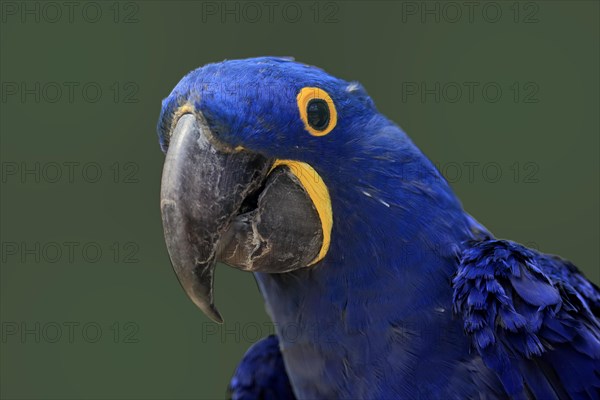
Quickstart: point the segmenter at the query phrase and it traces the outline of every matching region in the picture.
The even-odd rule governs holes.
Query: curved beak
[[[245,198],[253,191],[257,189],[268,172],[271,164],[267,159],[259,155],[246,152],[236,152],[219,149],[206,123],[201,117],[186,113],[178,121],[173,131],[163,170],[161,186],[161,209],[165,240],[174,270],[183,288],[194,303],[208,316],[216,322],[222,322],[222,317],[215,307],[213,292],[214,270],[216,262],[215,256],[220,237],[240,208]]]
[[[188,296],[204,313],[216,322],[224,321],[214,304],[213,286],[215,265],[217,261],[245,271],[271,273],[285,273],[316,264],[327,251],[332,220],[329,196],[323,180],[314,180],[316,172],[307,164],[293,161],[272,160],[246,150],[238,151],[232,150],[216,140],[201,114],[184,114],[178,121],[172,132],[163,171],[161,187],[161,210],[165,240],[174,271]]]

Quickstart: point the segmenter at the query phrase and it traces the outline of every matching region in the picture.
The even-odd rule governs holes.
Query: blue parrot
[[[319,69],[287,58],[263,57],[209,64],[186,75],[163,102],[158,127],[161,148],[166,154],[161,186],[161,209],[165,239],[175,273],[190,299],[214,321],[223,322],[214,302],[213,283],[216,262],[253,273],[277,332],[251,347],[235,372],[228,389],[232,399],[600,399],[600,291],[571,262],[495,237],[464,210],[445,179],[398,126],[379,113],[361,84],[338,79]]]

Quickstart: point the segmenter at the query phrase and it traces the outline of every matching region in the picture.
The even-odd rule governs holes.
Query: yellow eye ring
[[[312,136],[324,136],[331,132],[337,123],[337,112],[333,101],[327,92],[321,88],[313,87],[303,87],[297,95],[297,103],[300,115],[306,129]]]

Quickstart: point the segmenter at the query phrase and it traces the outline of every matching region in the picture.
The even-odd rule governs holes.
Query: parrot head
[[[183,288],[196,305],[215,321],[223,321],[214,304],[213,287],[215,264],[220,262],[242,270],[272,274],[285,274],[300,270],[325,268],[322,263],[342,246],[353,246],[351,237],[341,244],[343,230],[352,222],[366,221],[365,214],[379,219],[377,230],[395,220],[407,221],[403,231],[410,231],[411,222],[419,217],[422,226],[435,219],[436,215],[410,212],[428,202],[454,207],[454,200],[436,171],[400,129],[377,112],[372,101],[360,84],[335,78],[318,68],[281,58],[263,57],[210,64],[191,72],[181,80],[163,103],[158,128],[161,147],[166,156],[161,185],[161,210],[166,242],[173,267]],[[445,232],[431,224],[434,235]],[[391,212],[402,213],[401,218],[391,217]]]

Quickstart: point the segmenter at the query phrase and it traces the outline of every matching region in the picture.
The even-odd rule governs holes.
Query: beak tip
[[[223,324],[224,321],[220,313],[213,304],[210,304],[207,308],[203,310],[208,317],[213,321],[219,324]]]
[[[224,322],[223,318],[219,315],[217,315],[213,320],[214,322],[219,324],[223,324]]]

